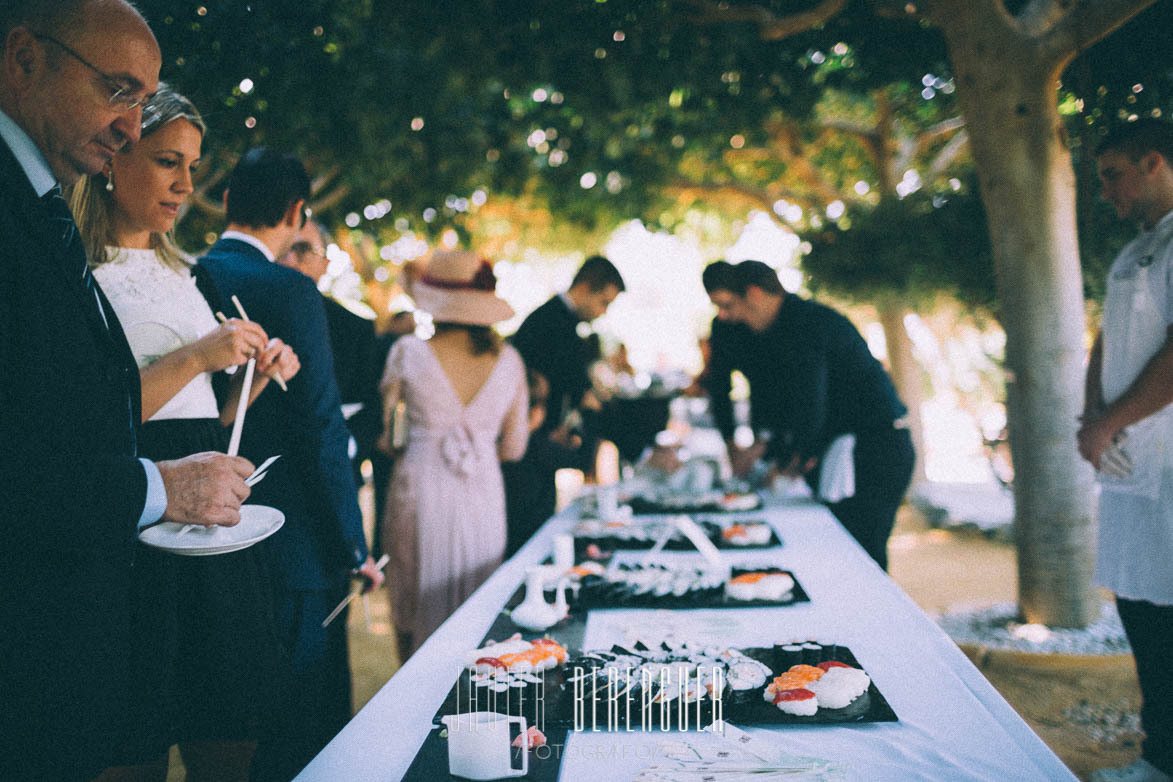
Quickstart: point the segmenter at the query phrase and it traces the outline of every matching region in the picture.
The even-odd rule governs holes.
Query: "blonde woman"
[[[260,324],[234,319],[218,325],[213,310],[197,288],[185,257],[168,236],[192,189],[192,173],[200,161],[205,124],[192,104],[164,83],[143,107],[142,138],[115,156],[106,172],[80,180],[69,197],[97,279],[122,323],[140,369],[144,423],[139,436],[139,455],[158,460],[227,447],[226,428],[234,419],[242,371],[228,385],[227,401],[219,406],[212,384],[213,374],[257,356],[257,370],[250,398],[264,391],[274,371],[292,379],[300,367],[296,355],[279,340],[269,340]],[[279,659],[267,575],[256,548],[208,557],[180,557],[140,546],[136,556],[135,622],[140,632],[138,668],[143,689],[135,700],[143,705],[132,726],[133,744],[123,748],[119,779],[165,779],[168,746],[179,743],[189,779],[245,780],[255,741],[268,719],[261,709],[271,701]]]

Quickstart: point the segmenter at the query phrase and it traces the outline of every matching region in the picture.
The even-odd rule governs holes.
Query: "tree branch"
[[[765,7],[748,4],[730,4],[717,2],[713,0],[676,0],[681,3],[689,6],[695,11],[686,17],[687,21],[698,24],[715,24],[744,21],[758,25],[760,39],[768,41],[780,40],[805,31],[825,22],[844,9],[848,0],[822,0],[814,8],[781,17]]]
[[[319,213],[327,211],[351,193],[349,185],[344,184],[340,184],[325,196],[320,196],[320,190],[318,191],[319,195],[315,195],[310,205],[311,209],[314,213]]]
[[[1004,0],[922,0],[926,16],[932,24],[942,30],[952,29],[960,36],[964,36],[967,29],[988,29],[997,28],[1009,35],[1021,37],[1022,33],[1016,19],[1005,9]]]
[[[325,189],[341,172],[341,165],[335,164],[329,169],[312,180],[311,185],[311,193],[315,194]]]
[[[951,133],[964,127],[965,123],[964,117],[959,116],[941,121],[931,126],[918,134],[916,138],[918,149],[923,151],[928,145],[939,137]]]
[[[1041,40],[1040,53],[1042,61],[1061,71],[1075,56],[1112,32],[1134,16],[1153,4],[1156,0],[1065,0],[1059,0],[1068,10],[1053,26]]]
[[[1030,0],[1018,13],[1014,18],[1020,34],[1032,39],[1040,39],[1060,21],[1065,17],[1070,0]]]
[[[950,139],[946,144],[934,157],[926,169],[926,180],[930,181],[942,175],[949,166],[962,152],[968,145],[968,132],[963,128]]]
[[[193,194],[189,199],[189,203],[205,214],[216,217],[223,218],[226,212],[223,203],[209,198],[203,194]]]
[[[726,193],[739,196],[762,208],[772,216],[777,218],[773,205],[781,198],[797,204],[807,211],[817,211],[822,207],[808,196],[784,189],[773,191],[752,187],[736,182],[695,181],[681,176],[668,183],[667,188],[683,192],[693,190],[708,193]]]
[[[876,135],[876,129],[865,124],[843,119],[820,119],[818,122],[819,126],[829,130],[833,130],[851,135],[864,140],[870,139]]]

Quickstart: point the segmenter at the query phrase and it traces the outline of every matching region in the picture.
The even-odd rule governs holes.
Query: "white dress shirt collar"
[[[7,114],[0,110],[0,136],[7,145],[26,174],[38,197],[45,195],[57,182],[43,155],[32,140]]]
[[[232,230],[225,230],[220,237],[222,239],[232,239],[240,241],[250,245],[260,251],[268,261],[273,262],[277,259],[271,249],[263,242],[254,236],[244,232]]]
[[[573,302],[570,298],[567,292],[562,292],[557,295],[563,302],[567,308],[574,316],[577,320],[582,321],[582,317],[578,312]]]

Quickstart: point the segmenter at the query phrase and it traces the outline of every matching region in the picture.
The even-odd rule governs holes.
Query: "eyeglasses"
[[[35,38],[55,44],[67,53],[100,76],[111,92],[108,98],[109,105],[120,113],[131,110],[145,103],[151,96],[136,97],[133,93],[133,86],[101,70],[64,43],[50,36],[38,33],[32,33]]]
[[[308,256],[312,256],[320,258],[326,258],[325,250],[317,248],[308,241],[298,241],[291,245],[291,251],[300,257]]]

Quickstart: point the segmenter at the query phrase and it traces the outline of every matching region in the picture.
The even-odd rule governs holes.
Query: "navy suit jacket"
[[[323,298],[334,362],[335,375],[343,403],[361,403],[364,407],[347,420],[347,425],[357,444],[356,466],[371,455],[382,427],[382,402],[378,387],[381,377],[382,366],[377,365],[377,346],[374,322],[352,312],[343,305],[328,297]]]
[[[223,304],[236,294],[248,315],[272,336],[284,340],[298,355],[302,367],[283,393],[274,383],[248,408],[239,453],[257,464],[272,455],[281,454],[264,481],[256,485],[248,502],[278,507],[287,517],[282,529],[262,543],[270,559],[278,585],[286,590],[330,590],[345,583],[347,570],[360,566],[367,555],[356,488],[347,454],[348,434],[342,414],[322,297],[312,280],[297,271],[268,261],[258,249],[240,240],[221,239],[200,261],[195,273]]]
[[[131,639],[131,587],[137,524],[146,499],[146,474],[135,456],[135,434],[141,402],[138,370],[112,307],[102,296],[108,328],[76,274],[66,274],[65,249],[26,176],[8,147],[0,140],[0,535],[0,780],[90,778],[112,759],[107,754],[126,725]]]

